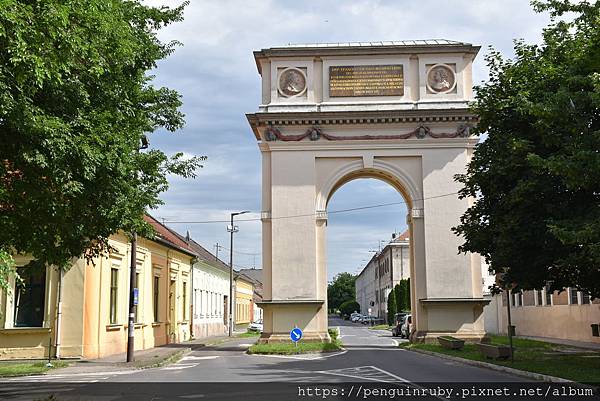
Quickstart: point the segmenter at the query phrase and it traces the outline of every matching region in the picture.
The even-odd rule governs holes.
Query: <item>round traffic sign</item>
[[[293,342],[295,342],[299,341],[302,337],[303,334],[301,329],[296,327],[297,328],[292,329],[290,333],[290,337]]]

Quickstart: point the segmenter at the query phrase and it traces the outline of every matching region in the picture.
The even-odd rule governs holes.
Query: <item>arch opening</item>
[[[406,291],[405,285],[411,286],[412,244],[410,240],[410,221],[406,217],[412,205],[407,189],[397,178],[388,173],[374,169],[363,168],[344,175],[332,186],[327,196],[326,208],[328,212],[327,228],[322,231],[327,245],[326,259],[322,261],[328,277],[328,310],[333,313],[341,300],[339,291],[330,291],[332,281],[339,274],[340,283],[349,279],[350,274],[355,281],[355,289],[351,298],[359,304],[361,314],[371,317],[366,324],[388,324],[388,307],[391,308],[390,318],[394,313],[407,311],[411,307],[405,306],[399,311],[399,305],[412,304],[411,290]],[[388,298],[395,287],[401,287],[400,293],[409,298],[388,304]],[[338,214],[334,212],[355,208],[359,209]]]

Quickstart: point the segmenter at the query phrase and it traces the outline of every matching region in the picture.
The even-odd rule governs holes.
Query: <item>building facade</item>
[[[253,305],[253,317],[252,321],[257,321],[263,319],[263,309],[259,306],[263,299],[262,269],[252,268],[247,269],[240,269],[238,272],[243,275],[252,279],[254,284]]]
[[[494,327],[489,327],[491,332],[497,328],[496,334],[506,334],[508,325],[507,310],[507,304],[510,300],[511,316],[511,322],[515,329],[515,335],[520,336],[538,337],[587,342],[600,344],[599,333],[592,328],[593,325],[600,325],[600,299],[593,299],[588,295],[574,288],[568,288],[561,292],[550,292],[545,289],[514,292],[510,292],[510,299],[506,294],[496,295],[488,307],[489,311],[485,318],[494,321]]]
[[[23,280],[20,284],[13,282],[11,292],[0,292],[0,358],[44,358],[48,356],[98,358],[126,351],[128,327],[131,245],[129,239],[122,232],[109,237],[110,252],[87,262],[82,258],[75,261],[69,270],[61,272],[53,266],[34,269],[24,267],[31,259],[16,256],[19,273]],[[195,255],[186,245],[169,238],[166,228],[148,215],[145,220],[154,226],[157,235],[154,239],[138,238],[136,257],[136,286],[138,293],[135,320],[135,350],[146,349],[169,343],[184,341],[190,338],[191,263]]]
[[[361,307],[361,313],[365,314],[369,314],[378,318],[385,318],[387,315],[387,299],[391,291],[401,280],[410,278],[410,253],[409,234],[408,230],[400,234],[393,234],[392,239],[382,250],[374,254],[372,258],[363,269],[357,278],[355,287],[356,299]]]
[[[235,299],[234,318],[234,327],[240,329],[248,325],[254,321],[254,281],[250,278],[238,272],[236,272],[234,276]]]
[[[199,244],[193,240],[188,240],[189,246],[199,255],[193,266],[193,291],[194,295],[193,302],[193,337],[198,338],[222,335],[228,333],[229,321],[229,308],[230,276],[229,267]]]

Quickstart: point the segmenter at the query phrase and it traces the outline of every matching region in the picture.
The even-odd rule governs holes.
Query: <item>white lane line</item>
[[[328,358],[345,354],[348,350],[346,350],[326,355],[312,354],[290,355],[273,355],[253,354],[249,354],[250,356],[259,357],[277,358],[282,359],[304,360],[307,361],[322,360]]]
[[[218,358],[220,356],[187,356],[183,358],[182,357],[181,361],[186,361],[205,360],[209,360]]]
[[[162,370],[180,370],[194,367],[198,365],[198,364],[193,363],[195,364],[178,364],[171,366],[167,366],[169,367],[162,368]]]
[[[399,381],[404,383],[408,382],[407,380],[391,374],[371,366],[361,366],[361,367],[338,369],[339,370],[321,371],[317,371],[316,373],[347,377],[378,382],[389,383]],[[389,377],[391,377],[396,380],[389,380]]]
[[[406,383],[410,383],[410,381],[404,378],[398,376],[379,368],[375,366],[370,366],[371,368],[379,371],[382,373],[395,378],[400,381]]]
[[[367,346],[358,347],[354,347],[350,345],[346,345],[349,347],[348,350],[353,351],[388,351],[386,352],[393,351],[405,351],[407,350],[397,347],[399,348],[390,345],[388,346],[371,347]]]

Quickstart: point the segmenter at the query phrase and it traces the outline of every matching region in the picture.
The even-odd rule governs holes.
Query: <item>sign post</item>
[[[301,329],[297,327],[295,327],[295,328],[291,330],[290,335],[291,340],[293,341],[296,347],[298,342],[302,337],[303,333]]]

